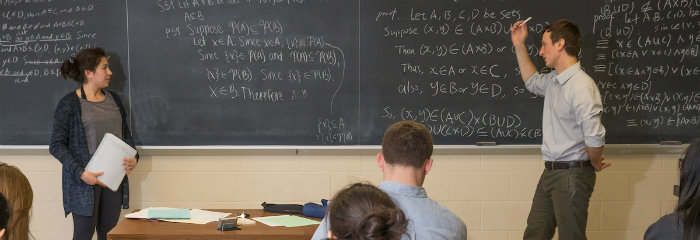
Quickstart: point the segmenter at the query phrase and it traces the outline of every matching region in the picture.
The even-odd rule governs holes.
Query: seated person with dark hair
[[[644,240],[662,240],[666,239],[673,240],[695,240],[700,239],[700,139],[695,138],[690,144],[686,150],[684,156],[679,159],[680,175],[680,182],[678,194],[679,199],[676,208],[672,214],[665,215],[647,229],[644,236]]]
[[[377,159],[378,166],[383,173],[383,182],[377,187],[389,195],[404,213],[409,221],[406,232],[401,239],[466,239],[468,234],[465,223],[442,205],[427,197],[427,193],[422,186],[426,175],[431,168],[433,163],[432,155],[433,147],[432,137],[426,127],[419,123],[412,121],[401,121],[390,126],[385,133],[382,143],[382,153],[378,154]],[[311,239],[325,239],[330,228],[328,219],[324,218]]]
[[[331,239],[394,240],[399,240],[406,231],[407,221],[404,214],[387,194],[383,192],[376,187],[368,184],[360,183],[355,183],[338,192],[332,199],[328,209],[326,217],[332,226],[326,237]]]

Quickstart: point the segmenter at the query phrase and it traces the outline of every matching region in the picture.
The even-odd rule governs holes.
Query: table
[[[306,240],[310,239],[318,226],[317,224],[313,225],[298,227],[271,227],[258,222],[254,224],[244,225],[238,225],[241,230],[221,231],[217,231],[217,223],[213,222],[206,224],[191,224],[154,221],[135,219],[125,219],[120,222],[107,235],[107,239],[302,239]],[[237,213],[245,212],[250,214],[250,217],[273,216],[280,214],[265,212],[261,209],[206,209],[210,211]],[[306,217],[307,218],[320,221],[322,219]]]

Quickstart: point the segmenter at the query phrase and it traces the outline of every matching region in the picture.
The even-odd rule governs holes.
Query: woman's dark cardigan
[[[53,129],[50,146],[50,153],[62,163],[62,182],[64,211],[66,216],[70,213],[86,216],[92,216],[94,203],[94,192],[93,187],[83,182],[80,178],[91,157],[89,152],[86,135],[81,118],[81,107],[78,95],[74,92],[70,92],[59,101],[54,116]],[[122,139],[132,147],[135,147],[134,141],[128,126],[126,112],[120,99],[116,93],[109,91],[104,91],[111,95],[118,106],[122,119]],[[122,182],[123,192],[122,207],[126,210],[129,206],[129,189],[128,179],[126,176]]]

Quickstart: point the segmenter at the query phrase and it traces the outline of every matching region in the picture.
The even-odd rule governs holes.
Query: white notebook
[[[126,158],[134,158],[137,152],[136,150],[120,139],[112,134],[106,133],[88,164],[85,170],[92,172],[103,172],[105,173],[97,178],[113,191],[117,191],[121,182],[125,175],[126,170],[124,170],[123,159]]]

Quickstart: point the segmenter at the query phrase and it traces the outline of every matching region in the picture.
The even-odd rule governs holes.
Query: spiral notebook
[[[86,171],[95,172],[103,172],[105,173],[97,178],[113,191],[117,191],[121,182],[125,175],[126,170],[124,170],[123,159],[126,158],[134,158],[137,152],[136,150],[120,139],[112,134],[106,133],[85,169]]]

